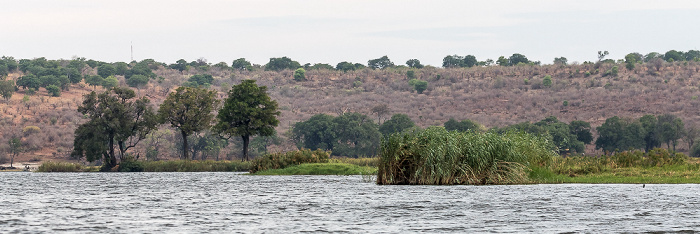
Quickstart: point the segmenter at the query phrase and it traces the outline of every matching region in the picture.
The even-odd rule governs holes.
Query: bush
[[[130,156],[128,156],[121,161],[118,166],[118,171],[121,172],[143,172],[144,168],[143,164],[134,158]]]
[[[430,127],[425,130],[412,133],[394,134],[382,141],[377,179],[377,184],[423,184],[432,185],[455,184],[501,184],[524,183],[528,181],[527,168],[533,165],[546,166],[555,156],[555,147],[551,141],[525,133],[510,132],[502,135],[492,132],[485,133],[448,131],[441,127]]]
[[[41,131],[41,129],[37,126],[26,126],[25,128],[24,126],[22,133],[23,131],[24,136],[28,136],[36,133],[40,133]]]
[[[59,97],[61,93],[60,88],[58,86],[54,85],[50,85],[46,87],[46,89],[49,95],[55,97]]]
[[[78,172],[82,171],[82,166],[78,164],[63,162],[56,162],[48,161],[50,162],[45,162],[37,168],[36,172]]]
[[[297,165],[305,163],[328,163],[331,152],[318,149],[314,151],[307,149],[302,149],[295,151],[291,151],[284,153],[276,153],[264,155],[253,160],[251,168],[249,172],[251,173],[255,173],[259,171],[274,169],[282,169],[293,165]]]
[[[305,75],[305,70],[303,68],[299,68],[295,70],[293,76],[295,81],[304,81],[306,80]]]
[[[546,75],[543,80],[542,83],[543,86],[547,87],[551,87],[552,83],[552,79],[550,75]]]

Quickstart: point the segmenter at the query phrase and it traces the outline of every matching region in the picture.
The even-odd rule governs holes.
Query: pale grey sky
[[[407,59],[416,58],[427,64],[439,66],[446,55],[475,55],[479,61],[520,52],[532,60],[551,63],[554,57],[564,56],[573,61],[595,61],[598,50],[608,50],[611,58],[618,59],[630,52],[665,52],[672,49],[685,51],[700,48],[700,1],[651,1],[647,0],[619,1],[574,1],[562,0],[540,1],[425,1],[403,0],[389,1],[367,0],[286,1],[276,0],[231,1],[215,0],[194,1],[174,0],[162,1],[123,0],[115,1],[73,0],[58,1],[52,0],[1,0],[0,16],[0,55],[27,58],[69,59],[76,56],[110,62],[130,61],[130,45],[133,41],[134,60],[149,58],[170,64],[181,58],[190,61],[205,57],[210,63],[227,62],[243,57],[254,63],[265,64],[272,57],[287,56],[301,63],[327,63],[334,65],[342,61],[365,63],[369,60],[386,55],[396,64],[404,64]]]

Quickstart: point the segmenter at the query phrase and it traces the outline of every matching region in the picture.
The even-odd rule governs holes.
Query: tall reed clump
[[[302,164],[303,163],[328,163],[331,151],[324,151],[319,149],[314,151],[307,149],[302,149],[295,151],[291,151],[284,153],[276,153],[264,155],[253,160],[251,167],[249,171],[252,174],[260,171],[272,169],[281,169],[289,166]]]
[[[380,151],[377,180],[378,184],[444,185],[453,184],[505,184],[528,183],[528,166],[533,165],[546,165],[556,156],[554,144],[543,138],[524,133],[514,132],[499,134],[491,132],[484,133],[448,131],[441,127],[430,127],[425,130],[411,133],[394,134],[382,140]]]
[[[203,161],[193,160],[173,160],[169,161],[142,161],[143,171],[148,172],[220,172],[243,171],[247,171],[251,167],[252,163],[248,161],[244,162],[238,161],[219,161],[207,160]]]
[[[57,162],[49,161],[43,163],[37,168],[36,172],[79,172],[83,171],[83,167],[79,164],[64,162]]]
[[[676,165],[683,165],[687,163],[689,157],[684,154],[670,152],[666,149],[660,148],[655,148],[646,153],[640,150],[619,152],[611,155],[606,155],[595,157],[578,156],[574,157],[557,157],[549,167],[555,173],[573,176],[605,172],[620,168],[628,168],[632,167],[643,168],[660,167]]]

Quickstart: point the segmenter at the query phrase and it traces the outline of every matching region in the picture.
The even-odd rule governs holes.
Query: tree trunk
[[[248,161],[248,150],[249,140],[250,136],[248,135],[244,135],[242,136],[243,144],[243,159],[244,161]]]
[[[114,146],[114,137],[110,135],[109,140],[109,155],[108,164],[109,168],[112,168],[117,165],[115,153]]]
[[[187,134],[183,131],[181,131],[181,134],[183,138],[183,159],[187,160],[188,159],[189,159],[187,155],[188,153],[188,147]]]
[[[13,152],[11,159],[10,169],[11,168],[13,168],[13,165],[14,157],[18,154],[14,153]]]

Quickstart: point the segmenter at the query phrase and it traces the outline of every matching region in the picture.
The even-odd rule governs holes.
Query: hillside
[[[536,122],[548,116],[554,116],[565,122],[580,120],[590,122],[593,128],[599,126],[608,118],[614,116],[637,118],[645,114],[673,114],[681,118],[687,127],[700,125],[699,111],[700,62],[664,62],[663,66],[655,67],[640,64],[628,71],[623,64],[608,63],[567,65],[542,65],[494,66],[463,68],[443,68],[427,67],[420,69],[396,67],[379,70],[365,69],[347,72],[323,69],[306,70],[306,81],[293,81],[293,70],[267,71],[260,69],[253,71],[228,69],[212,66],[205,69],[190,68],[181,72],[161,65],[153,65],[153,73],[164,79],[151,81],[136,93],[150,98],[155,107],[161,103],[169,91],[182,84],[191,76],[197,74],[210,74],[215,78],[210,88],[218,91],[219,99],[223,99],[231,85],[240,83],[244,79],[255,79],[259,85],[268,85],[271,98],[278,101],[282,113],[277,131],[284,140],[291,125],[319,113],[335,115],[346,112],[358,112],[382,121],[396,113],[405,113],[421,127],[441,125],[450,118],[474,120],[488,128],[505,126],[525,121]],[[64,90],[59,97],[50,97],[42,87],[34,95],[25,95],[27,90],[19,89],[8,102],[0,99],[0,152],[7,151],[6,143],[12,135],[21,135],[29,150],[16,158],[15,162],[68,159],[72,146],[73,132],[83,119],[76,109],[85,94],[93,90],[102,92],[103,88],[89,86],[83,81]],[[132,153],[144,155],[145,147],[154,145],[161,150],[158,158],[172,158],[176,134],[161,125],[162,130],[151,139],[146,140]],[[415,78],[427,81],[429,87],[420,95],[408,83],[407,71],[414,70]],[[378,116],[371,112],[372,106],[387,104],[390,111],[388,115]],[[221,158],[235,157],[238,152],[232,145],[219,153]],[[271,147],[273,151],[293,149],[295,144],[285,140],[282,145]],[[14,80],[25,74],[17,71],[8,75],[8,79]],[[541,83],[546,75],[551,76],[552,85],[547,87]],[[97,75],[97,69],[87,67],[82,74]],[[23,131],[27,126],[37,126],[40,132]],[[600,153],[588,144],[587,154]],[[609,74],[614,65],[620,68],[617,75]],[[686,152],[688,144],[680,143],[679,149]],[[124,76],[116,78],[125,86]]]

